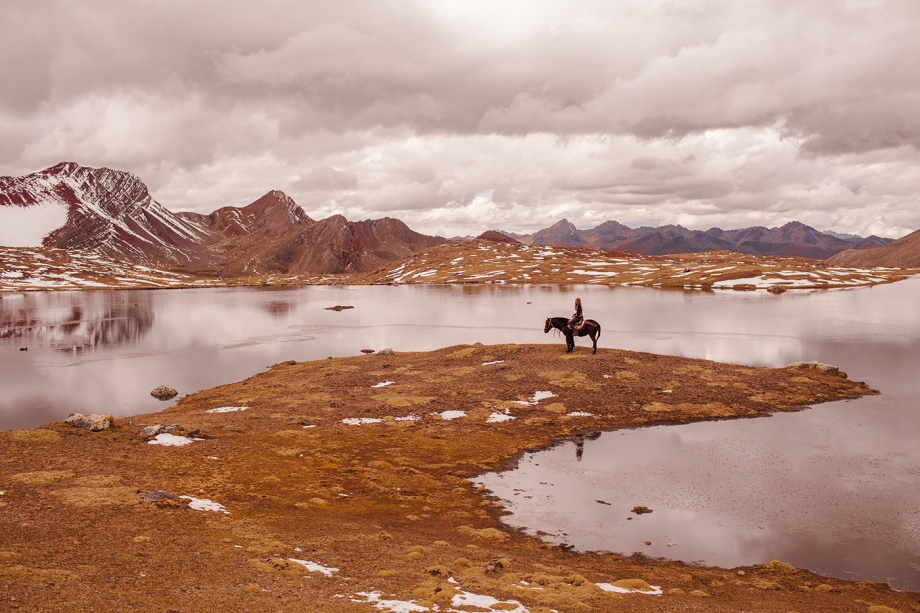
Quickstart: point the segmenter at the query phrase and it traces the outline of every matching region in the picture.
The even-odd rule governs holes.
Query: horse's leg
[[[574,346],[575,344],[573,335],[570,334],[566,336],[567,349],[566,353],[572,352],[574,350]]]
[[[592,331],[590,336],[593,343],[593,354],[596,354],[597,346],[597,338],[594,331]]]

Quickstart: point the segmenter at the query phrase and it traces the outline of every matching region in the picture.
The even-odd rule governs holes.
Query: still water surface
[[[583,550],[642,551],[650,555],[729,566],[760,563],[776,558],[830,575],[888,581],[900,589],[920,589],[920,316],[920,279],[860,290],[773,295],[741,292],[689,293],[633,288],[571,287],[312,287],[3,294],[0,311],[0,429],[30,427],[80,411],[127,415],[170,407],[151,398],[148,391],[164,383],[185,394],[247,377],[276,362],[358,354],[360,349],[426,350],[458,343],[560,343],[541,331],[545,316],[569,314],[575,294],[582,296],[587,316],[600,320],[605,328],[599,345],[764,366],[814,359],[833,363],[882,392],[877,396],[764,419],[706,423],[609,433],[585,442],[581,461],[570,443],[523,458],[518,469],[480,479],[514,511],[507,522]],[[628,511],[640,503],[655,511],[638,517]],[[337,303],[356,307],[339,313],[324,309]]]

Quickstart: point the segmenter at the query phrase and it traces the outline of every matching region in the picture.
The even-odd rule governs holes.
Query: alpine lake
[[[726,567],[764,563],[775,558],[828,576],[886,582],[896,589],[920,591],[920,409],[920,277],[886,285],[842,291],[791,291],[781,295],[734,291],[701,292],[589,286],[331,286],[144,291],[25,292],[3,294],[0,307],[0,429],[30,428],[80,412],[123,416],[154,411],[175,404],[153,400],[148,391],[164,383],[184,394],[243,379],[281,361],[357,355],[361,349],[417,351],[468,343],[554,343],[564,352],[563,338],[542,332],[545,317],[570,314],[575,295],[582,297],[586,316],[602,323],[601,346],[774,368],[805,359],[831,363],[881,394],[758,419],[727,420],[609,432],[523,456],[515,469],[476,478],[512,512],[504,521],[553,543],[570,545],[581,551],[641,552],[646,555]],[[639,504],[654,511],[639,516],[629,511]],[[584,338],[576,340],[576,352],[591,351]]]

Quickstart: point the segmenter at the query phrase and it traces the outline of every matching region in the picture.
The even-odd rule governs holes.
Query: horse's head
[[[551,328],[552,330],[552,322],[551,318],[548,317],[546,320],[544,329],[544,333],[548,333]]]

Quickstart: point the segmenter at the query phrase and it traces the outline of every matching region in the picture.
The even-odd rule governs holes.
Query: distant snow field
[[[55,230],[67,224],[68,207],[62,203],[46,203],[27,207],[11,205],[0,206],[0,246],[19,247],[41,247],[43,238]]]

